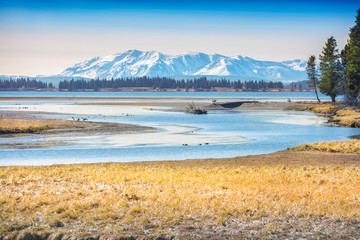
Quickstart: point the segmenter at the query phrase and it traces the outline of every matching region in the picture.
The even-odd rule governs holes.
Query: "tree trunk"
[[[335,97],[336,99],[336,95],[331,95],[331,99],[334,104],[336,102]]]
[[[319,104],[320,103],[321,103],[320,99],[319,99],[317,90],[316,85],[314,87],[316,96]]]

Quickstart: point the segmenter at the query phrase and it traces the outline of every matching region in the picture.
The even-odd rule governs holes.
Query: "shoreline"
[[[39,118],[40,114],[36,116],[32,112],[32,118],[28,117],[28,114],[23,114],[20,112],[12,113],[8,114],[0,111],[0,123],[4,123],[8,124],[14,123],[19,126],[19,122],[30,126],[33,125],[38,125],[37,129],[27,127],[26,129],[22,130],[17,129],[1,130],[6,133],[0,134],[0,139],[17,139],[16,141],[4,142],[6,143],[0,142],[0,149],[23,149],[46,148],[63,145],[68,145],[72,144],[72,140],[57,140],[49,139],[49,137],[70,137],[74,136],[78,137],[89,136],[134,133],[143,133],[157,131],[157,128],[136,125],[132,124],[116,123],[103,122],[60,120]],[[33,140],[29,142],[20,140],[30,136],[34,136]],[[11,115],[9,116],[3,116],[5,115]]]

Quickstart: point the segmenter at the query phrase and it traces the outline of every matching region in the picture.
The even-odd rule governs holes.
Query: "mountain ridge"
[[[166,54],[156,51],[149,51],[129,50],[125,52],[113,54],[101,57],[99,56],[80,62],[66,69],[58,75],[52,75],[56,77],[96,78],[105,79],[131,77],[141,77],[145,76],[152,77],[195,78],[205,76],[215,78],[237,78],[242,80],[293,81],[297,81],[306,79],[306,61],[298,59],[278,62],[274,61],[263,61],[239,55],[232,57],[219,54],[192,53],[188,53],[172,55]]]

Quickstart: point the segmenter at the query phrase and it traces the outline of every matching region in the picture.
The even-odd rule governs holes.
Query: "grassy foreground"
[[[300,224],[303,229],[313,229],[315,224],[339,223],[359,224],[360,210],[360,169],[358,165],[296,166],[241,166],[221,165],[215,166],[187,165],[169,162],[165,163],[152,163],[124,164],[118,163],[75,165],[28,167],[0,167],[0,236],[8,236],[12,238],[26,239],[24,233],[36,233],[39,239],[50,239],[56,235],[59,240],[64,234],[79,237],[109,234],[113,236],[174,236],[178,231],[183,233],[200,230],[201,233],[219,228],[225,229],[230,234],[228,227],[235,224],[238,233],[234,236],[268,238],[272,233],[289,234]],[[187,238],[198,238],[196,234]],[[247,235],[255,231],[257,235]],[[345,229],[345,234],[352,234]]]

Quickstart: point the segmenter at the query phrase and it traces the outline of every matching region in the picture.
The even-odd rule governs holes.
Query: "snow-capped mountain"
[[[123,53],[94,58],[77,64],[64,70],[58,77],[76,77],[105,79],[128,77],[137,77],[146,76],[153,77],[158,76],[162,77],[189,78],[204,76],[232,78],[235,77],[242,80],[252,79],[257,80],[297,81],[306,79],[306,70],[305,72],[306,61],[297,60],[280,62],[266,61],[261,61],[246,57],[238,56],[232,57],[216,54],[192,53],[176,55],[168,55],[155,51],[146,51],[130,50]]]

